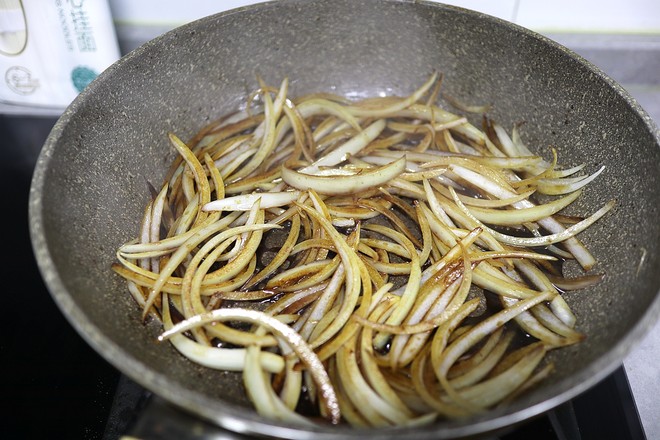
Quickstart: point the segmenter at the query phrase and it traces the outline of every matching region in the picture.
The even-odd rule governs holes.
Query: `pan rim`
[[[94,91],[103,81],[107,81],[128,62],[170,38],[176,39],[176,33],[195,28],[230,15],[244,13],[282,3],[301,3],[300,0],[272,0],[208,16],[167,32],[126,55],[106,70],[77,97],[56,122],[39,155],[32,180],[29,198],[29,228],[36,260],[49,292],[71,325],[96,351],[119,370],[140,384],[180,407],[232,431],[272,435],[275,426],[279,435],[292,438],[309,438],[364,435],[364,431],[356,428],[333,427],[329,429],[307,430],[271,421],[188,389],[168,380],[166,376],[154,372],[107,336],[89,319],[68,294],[50,253],[43,225],[42,195],[49,163],[67,124],[87,101],[94,99]],[[614,371],[648,331],[660,318],[660,294],[655,299],[641,320],[609,350],[590,364],[557,384],[559,391],[553,398],[523,409],[468,424],[441,423],[421,428],[369,429],[369,434],[376,438],[407,433],[456,436],[462,437],[479,434],[511,426],[547,411],[587,390]],[[522,32],[559,50],[593,72],[619,95],[644,122],[655,138],[656,146],[660,148],[660,129],[634,98],[622,87],[596,66],[563,46],[539,34],[495,17],[462,8],[429,1],[385,0],[391,3],[419,3],[434,7],[452,9],[511,28],[517,33]],[[568,382],[580,378],[578,385],[567,386]],[[122,359],[121,365],[116,361],[117,357]]]

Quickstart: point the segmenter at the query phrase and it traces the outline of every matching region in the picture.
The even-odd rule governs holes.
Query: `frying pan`
[[[29,205],[31,238],[42,275],[58,307],[84,339],[118,370],[167,401],[221,427],[245,433],[298,438],[347,438],[368,435],[373,437],[458,438],[484,434],[536,416],[578,395],[611,373],[657,319],[660,309],[660,267],[658,205],[660,198],[660,137],[658,129],[628,93],[594,66],[567,49],[535,33],[496,18],[460,8],[425,1],[307,1],[285,0],[254,5],[207,17],[168,32],[125,56],[96,79],[63,113],[45,143],[34,172]],[[572,208],[579,213],[592,212],[614,197],[618,206],[580,236],[599,261],[593,272],[606,273],[604,283],[565,296],[578,318],[578,328],[589,336],[583,343],[549,353],[557,371],[540,386],[508,406],[464,420],[441,421],[426,427],[362,430],[342,426],[311,429],[275,422],[258,416],[247,401],[238,374],[212,371],[190,363],[169,345],[155,342],[161,326],[156,322],[142,324],[139,308],[128,294],[124,281],[109,269],[119,245],[134,237],[148,196],[145,180],[159,184],[174,154],[165,136],[169,130],[186,140],[210,120],[238,108],[256,84],[256,74],[274,84],[289,76],[292,96],[315,91],[329,91],[355,97],[410,93],[436,69],[444,73],[443,90],[465,103],[492,103],[491,117],[506,127],[524,120],[523,140],[541,155],[554,146],[565,164],[587,163],[590,172],[604,165],[606,169]]]

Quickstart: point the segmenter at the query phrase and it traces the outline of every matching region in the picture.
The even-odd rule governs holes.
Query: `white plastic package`
[[[100,73],[120,57],[120,53],[110,10],[106,0],[0,0],[0,102],[11,105],[15,104],[42,107],[64,108]]]

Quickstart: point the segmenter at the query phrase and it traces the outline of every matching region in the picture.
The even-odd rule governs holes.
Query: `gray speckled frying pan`
[[[149,197],[144,181],[160,182],[174,153],[165,134],[171,130],[185,140],[211,119],[236,109],[254,87],[257,73],[271,84],[289,76],[293,95],[322,90],[357,96],[369,96],[381,93],[407,95],[437,69],[444,73],[443,90],[467,103],[493,103],[492,117],[507,127],[524,119],[523,136],[527,144],[544,155],[554,145],[565,164],[587,163],[590,172],[605,164],[605,171],[587,190],[574,210],[591,213],[612,197],[618,200],[617,208],[580,236],[600,261],[595,270],[607,273],[605,281],[595,288],[566,296],[588,338],[581,345],[551,352],[558,371],[541,386],[508,407],[467,420],[441,422],[427,427],[368,431],[375,439],[414,434],[418,438],[465,437],[504,427],[535,416],[581,393],[611,373],[657,318],[660,311],[660,223],[657,216],[660,197],[660,133],[645,113],[621,87],[575,54],[537,34],[486,15],[424,1],[305,1],[285,0],[254,5],[205,18],[172,31],[133,51],[108,69],[75,100],[57,122],[45,144],[35,170],[30,199],[30,226],[36,257],[46,283],[62,312],[92,347],[124,374],[168,401],[221,426],[245,432],[292,437],[325,438],[364,436],[365,432],[345,427],[319,428],[314,432],[266,420],[253,412],[242,391],[240,375],[208,371],[183,359],[169,344],[156,343],[159,325],[142,326],[139,309],[127,293],[124,281],[110,270],[118,246],[136,235],[143,206]]]

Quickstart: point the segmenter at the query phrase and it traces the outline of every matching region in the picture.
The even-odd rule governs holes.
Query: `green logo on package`
[[[71,75],[71,79],[74,86],[79,93],[91,82],[96,78],[97,74],[95,71],[87,67],[79,66],[72,70]]]

